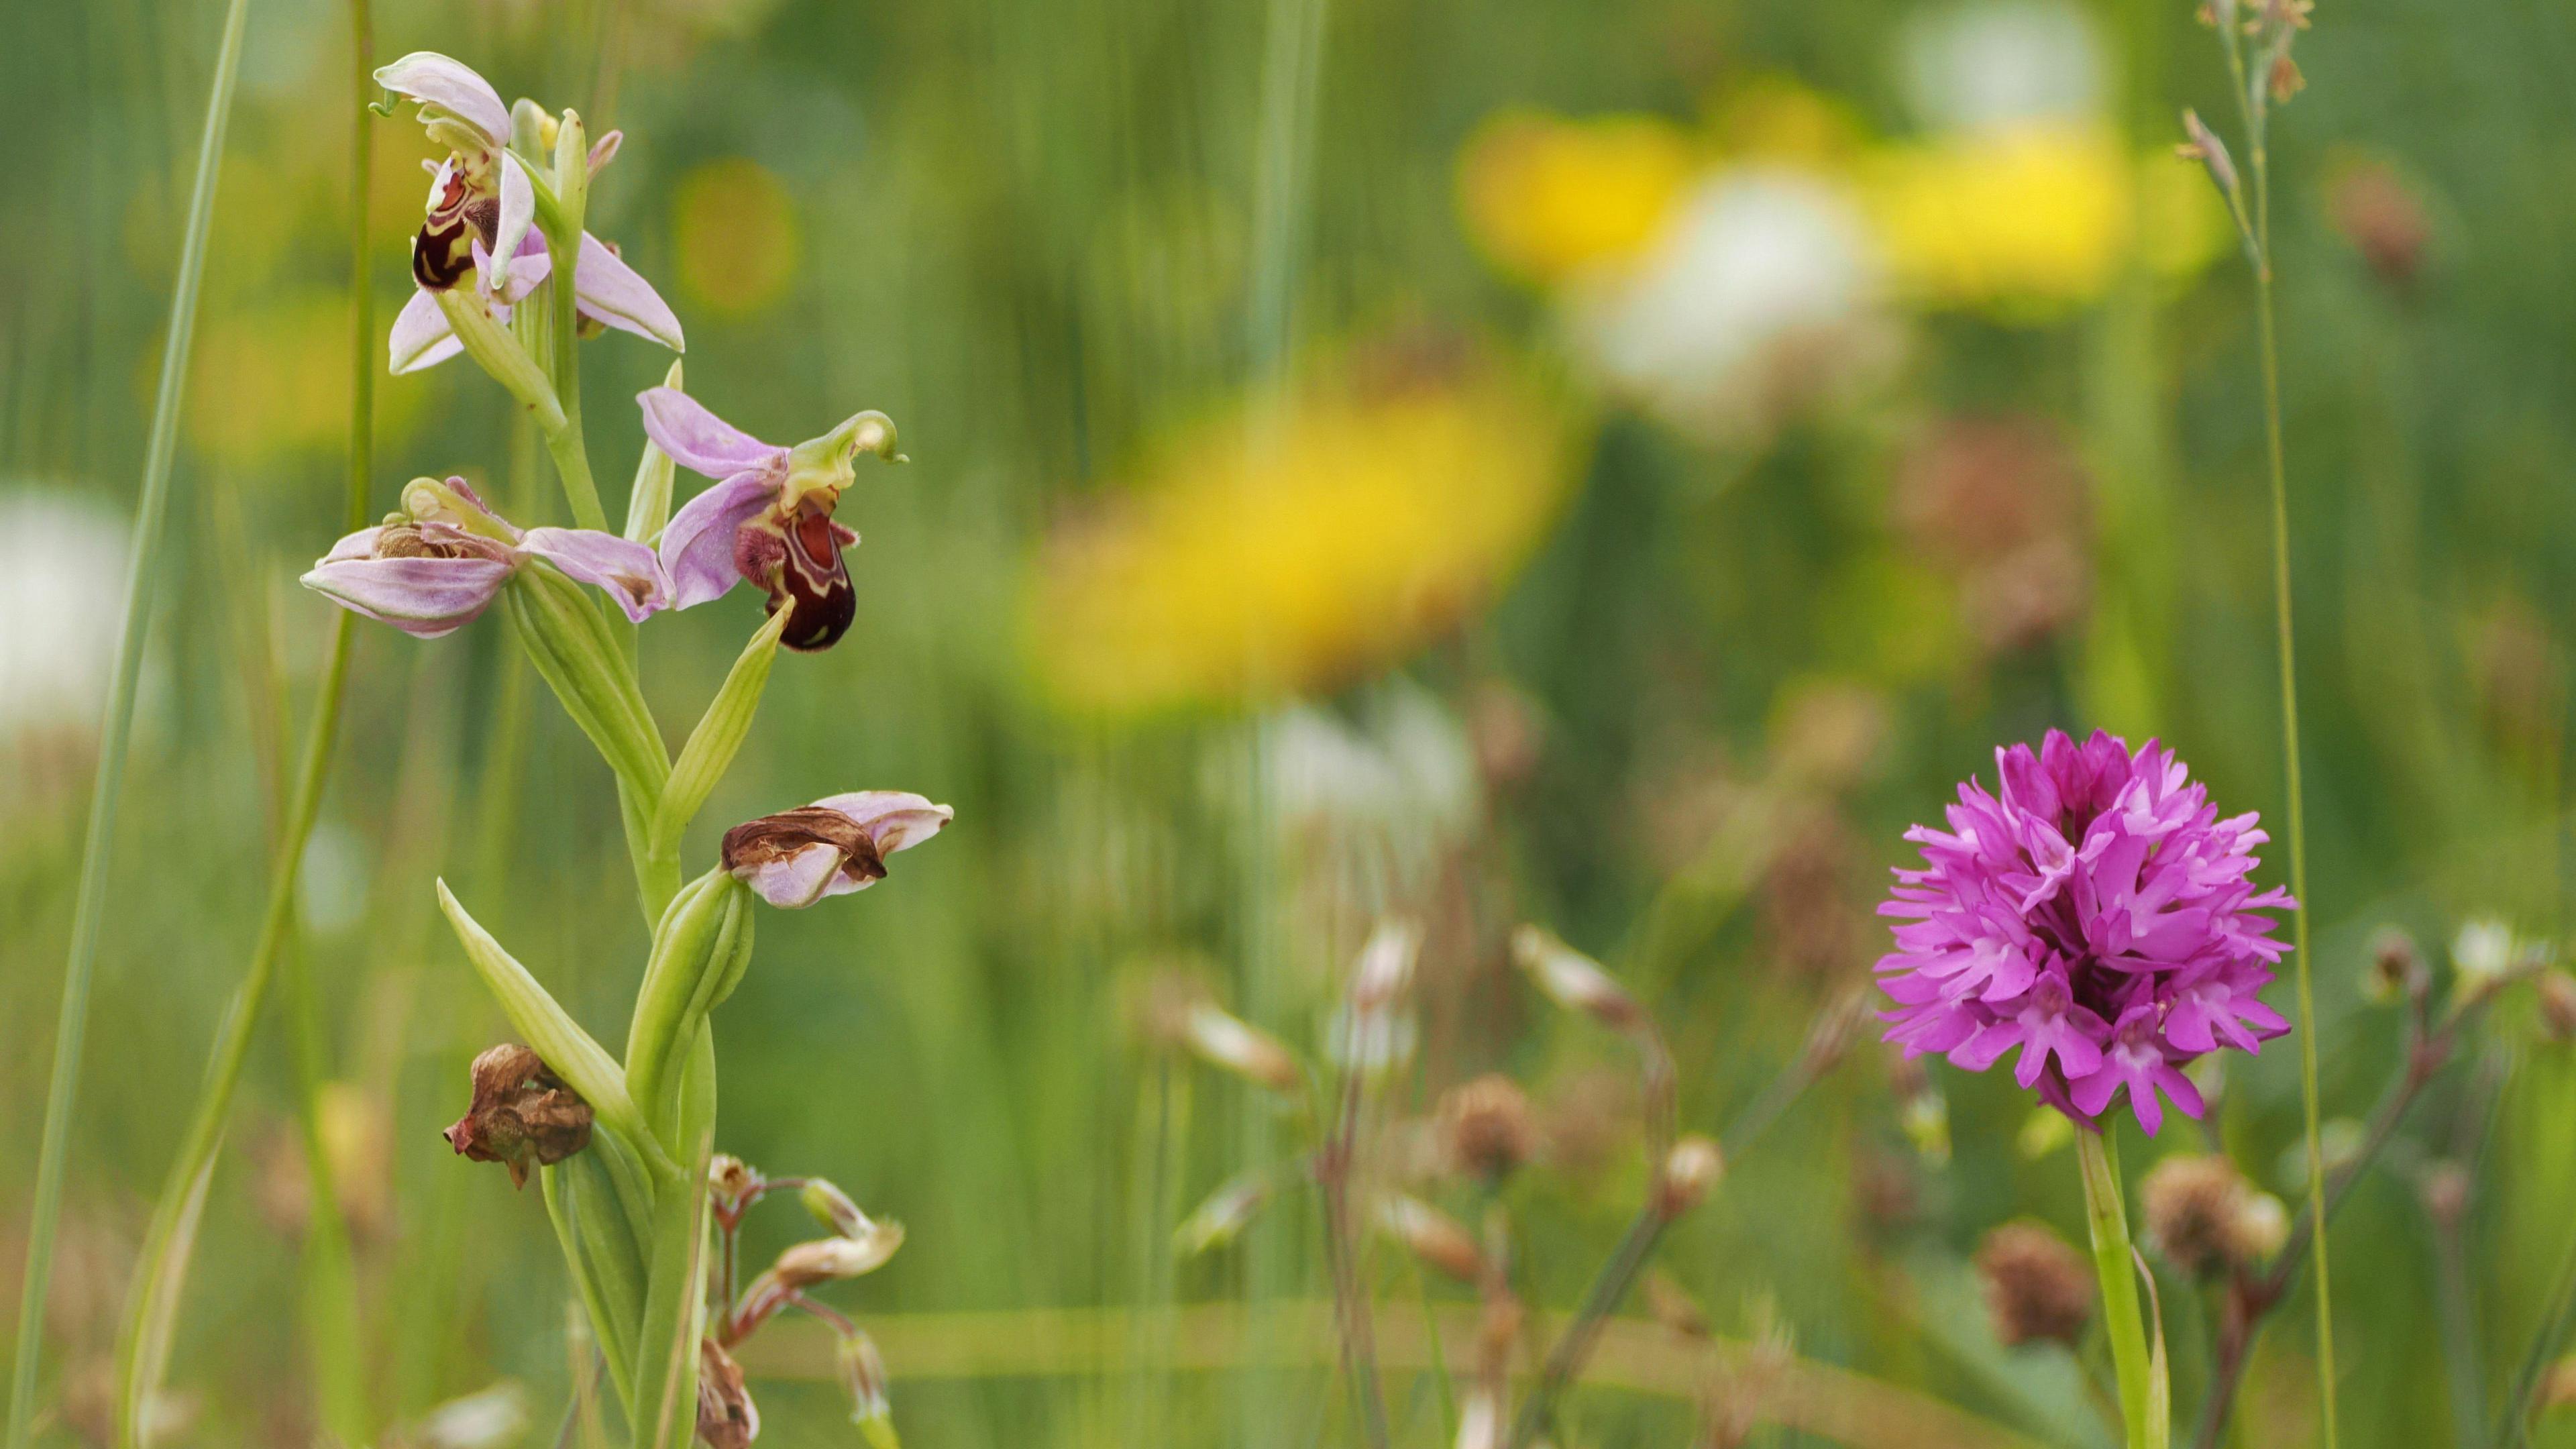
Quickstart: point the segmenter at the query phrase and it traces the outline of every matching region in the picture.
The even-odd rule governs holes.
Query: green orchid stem
[[[2268,160],[2268,116],[2262,89],[2249,74],[2237,28],[2221,27],[2231,84],[2247,135],[2253,199],[2251,227],[2272,530],[2273,578],[2285,767],[2287,845],[2293,898],[2293,955],[2298,1009],[2304,1140],[2311,1202],[2324,1202],[2326,1190],[2310,942],[2310,901],[2307,876],[2286,474]],[[2320,1227],[2311,1240],[2315,1293],[2321,1441],[2329,1449],[2338,1444],[2328,1234]]]
[[[2154,1423],[2150,1405],[2158,1398],[2153,1385],[2154,1372],[2141,1312],[2133,1249],[2128,1229],[2113,1124],[2107,1121],[2100,1132],[2078,1129],[2075,1135],[2086,1200],[2089,1237],[2102,1297],[2103,1322],[2114,1360],[2127,1449],[2160,1449],[2170,1441],[2170,1425]]]
[[[58,1014],[56,1041],[35,1177],[4,1446],[25,1449],[33,1433],[46,1307],[90,998],[142,658],[157,584],[169,482],[214,198],[248,14],[247,0],[230,0],[215,63],[166,332],[154,412],[134,522],[123,621],[100,733],[99,755]]]

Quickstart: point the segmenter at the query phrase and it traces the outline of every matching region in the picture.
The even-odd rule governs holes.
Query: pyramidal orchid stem
[[[465,353],[533,413],[540,428],[550,436],[563,430],[565,412],[543,371],[491,311],[488,302],[473,288],[455,287],[430,292]]]

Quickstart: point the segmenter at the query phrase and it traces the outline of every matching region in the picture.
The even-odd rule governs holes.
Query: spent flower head
[[[723,866],[773,906],[800,909],[828,896],[863,890],[886,875],[885,857],[932,838],[953,819],[953,809],[908,792],[864,791],[830,796],[806,806],[746,822],[727,830],[720,849]]]
[[[1969,780],[1948,812],[1949,831],[1917,825],[1905,837],[1922,848],[1924,868],[1895,870],[1898,884],[1879,913],[1896,918],[1895,949],[1877,964],[1881,987],[1895,1003],[1886,1037],[1913,1054],[1943,1052],[1954,1065],[1981,1071],[2017,1049],[2016,1080],[2077,1121],[2092,1127],[2123,1091],[2141,1127],[2152,1136],[2164,1120],[2160,1095],[2196,1118],[2204,1102],[2180,1068],[2224,1044],[2252,1053],[2289,1024],[2257,997],[2288,947],[2272,939],[2271,909],[2292,905],[2285,892],[2255,887],[2253,847],[2267,839],[2251,813],[2222,819],[2176,756],[2152,742],[2137,750],[2101,731],[2081,744],[2053,730],[2037,752],[2022,744],[1998,751],[2000,796]]]

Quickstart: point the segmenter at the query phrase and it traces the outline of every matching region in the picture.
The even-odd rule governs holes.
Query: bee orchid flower
[[[594,530],[541,527],[520,531],[490,511],[463,478],[452,477],[443,482],[422,478],[405,488],[403,510],[339,540],[300,582],[345,608],[422,638],[441,637],[480,616],[514,574],[532,559],[542,559],[568,577],[603,589],[635,623],[670,605],[670,586],[657,557],[645,546]]]
[[[811,805],[746,822],[727,831],[720,846],[723,866],[773,906],[802,909],[828,896],[863,890],[886,875],[885,857],[932,838],[953,819],[953,809],[909,792],[861,791],[827,797]]]
[[[478,294],[498,318],[550,275],[552,260],[536,227],[536,192],[527,160],[510,149],[511,112],[487,81],[459,61],[431,52],[414,52],[374,73],[384,89],[418,101],[420,118],[433,142],[450,148],[447,159],[433,167],[425,220],[413,243],[415,293],[396,318],[389,338],[390,369],[398,375],[434,366],[464,350],[435,294],[455,289],[472,276]],[[680,322],[652,287],[620,259],[613,247],[584,232],[575,274],[575,297],[581,317],[655,340],[677,352],[686,350]],[[584,164],[594,174],[615,156],[623,136],[613,130],[591,147]]]
[[[860,412],[825,434],[787,448],[751,438],[675,388],[662,387],[638,395],[646,432],[677,464],[719,481],[676,512],[661,536],[661,554],[674,585],[674,606],[684,609],[722,596],[740,579],[768,592],[770,614],[793,602],[794,612],[780,640],[789,648],[813,652],[834,644],[854,622],[858,602],[841,550],[859,543],[858,535],[832,518],[840,493],[854,479],[853,460],[862,449],[899,462],[893,423],[880,412]]]

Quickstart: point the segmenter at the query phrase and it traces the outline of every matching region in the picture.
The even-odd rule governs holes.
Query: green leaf
[[[542,1193],[568,1269],[621,1402],[628,1396],[632,1380],[632,1332],[642,1313],[642,1268],[633,1240],[614,1202],[605,1170],[585,1155],[538,1169]]]
[[[651,838],[657,851],[668,853],[729,767],[754,718],[777,651],[779,639],[793,612],[792,606],[773,613],[742,651],[673,764],[654,819]]]
[[[591,1106],[596,1118],[630,1137],[645,1151],[657,1177],[674,1177],[678,1171],[652,1138],[628,1090],[624,1072],[613,1058],[551,996],[539,982],[462,908],[442,878],[436,883],[440,905],[478,971],[516,1029],[547,1066]]]
[[[672,459],[648,438],[633,482],[624,534],[631,541],[650,543],[664,530],[670,514],[675,471]],[[683,363],[675,358],[667,372],[664,385],[678,391],[683,388]]]
[[[637,796],[641,812],[657,809],[670,769],[668,757],[627,658],[600,613],[579,586],[539,560],[522,567],[503,591],[503,604],[530,661],[610,767]]]
[[[565,426],[565,410],[543,371],[505,327],[488,312],[480,296],[468,287],[431,292],[467,354],[524,406],[532,411],[541,430],[552,435]]]
[[[134,1305],[124,1326],[127,1341],[119,1346],[115,1411],[117,1444],[138,1445],[148,1442],[152,1404],[166,1371],[179,1306],[218,1153],[210,1150],[182,1195],[161,1205],[173,1212],[154,1242],[146,1259],[147,1275],[136,1282]]]

